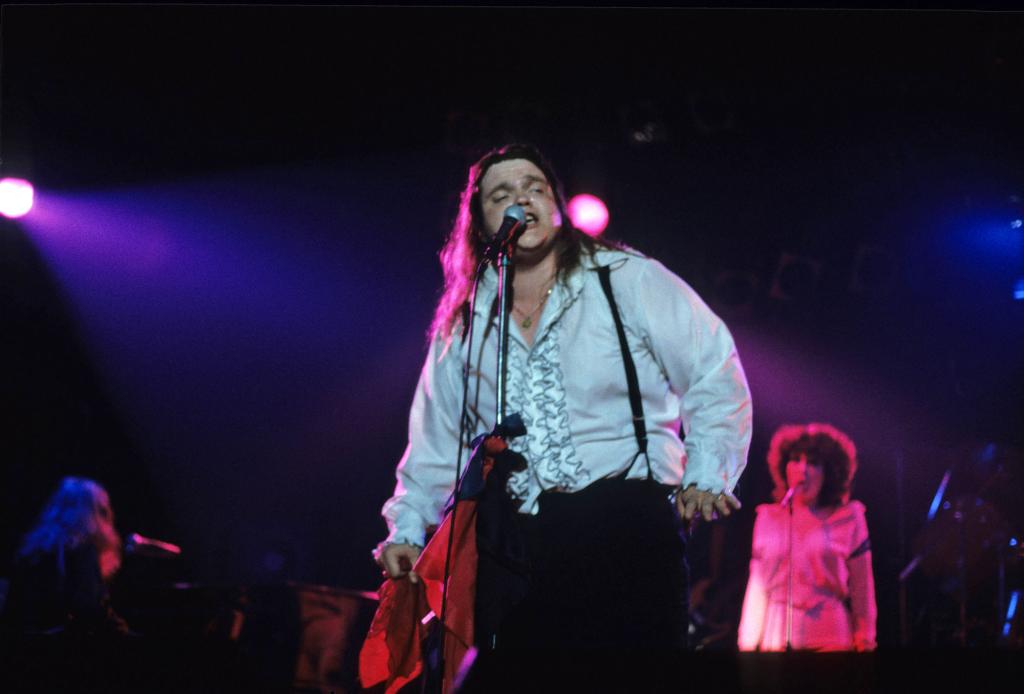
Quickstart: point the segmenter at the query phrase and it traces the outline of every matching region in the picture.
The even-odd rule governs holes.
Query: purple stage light
[[[568,204],[569,215],[575,227],[594,237],[598,236],[606,229],[609,219],[609,212],[603,201],[597,197],[589,194],[580,194],[573,197]]]
[[[5,178],[0,181],[0,214],[10,218],[22,217],[30,211],[33,205],[34,195],[33,186],[27,180],[15,178]]]

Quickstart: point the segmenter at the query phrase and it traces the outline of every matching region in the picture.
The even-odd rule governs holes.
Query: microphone
[[[788,506],[792,501],[792,497],[794,496],[796,488],[793,486],[788,488],[788,490],[779,504],[784,507]]]
[[[526,227],[526,214],[521,205],[511,205],[505,211],[503,221],[499,229],[485,248],[484,255],[488,260],[495,261],[500,253],[507,247],[515,244]]]
[[[132,533],[127,538],[124,549],[125,554],[159,558],[164,558],[177,556],[181,555],[182,551],[180,547],[174,544],[142,536],[137,533]]]

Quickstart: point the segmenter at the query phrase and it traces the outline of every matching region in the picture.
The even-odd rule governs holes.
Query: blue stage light
[[[1011,596],[1004,623],[1002,633],[1003,637],[1009,637],[1013,620],[1014,619],[1020,595],[1020,591],[1014,591]]]

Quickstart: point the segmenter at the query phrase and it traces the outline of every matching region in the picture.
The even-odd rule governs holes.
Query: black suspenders
[[[610,267],[601,265],[597,270],[602,289],[609,304],[618,336],[627,382],[632,419],[637,443],[638,451],[630,465],[622,476],[624,478],[632,468],[638,456],[643,455],[647,465],[647,480],[653,479],[650,463],[647,453],[648,440],[636,368],[628,346],[626,335],[612,290],[610,280]]]

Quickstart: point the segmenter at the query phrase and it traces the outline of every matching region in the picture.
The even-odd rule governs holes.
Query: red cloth
[[[362,686],[368,688],[386,684],[385,693],[396,692],[420,674],[423,668],[422,642],[428,631],[422,620],[432,611],[439,619],[442,609],[443,581],[452,517],[449,512],[417,560],[414,569],[421,581],[414,585],[408,579],[386,580],[379,592],[380,602],[360,654],[359,672]],[[451,691],[456,673],[466,653],[472,644],[477,562],[476,527],[477,501],[465,500],[458,504],[452,554],[447,606],[444,663],[444,692]],[[507,448],[505,441],[497,437],[490,437],[483,442],[486,455],[482,466],[485,479],[493,465],[493,456]]]

